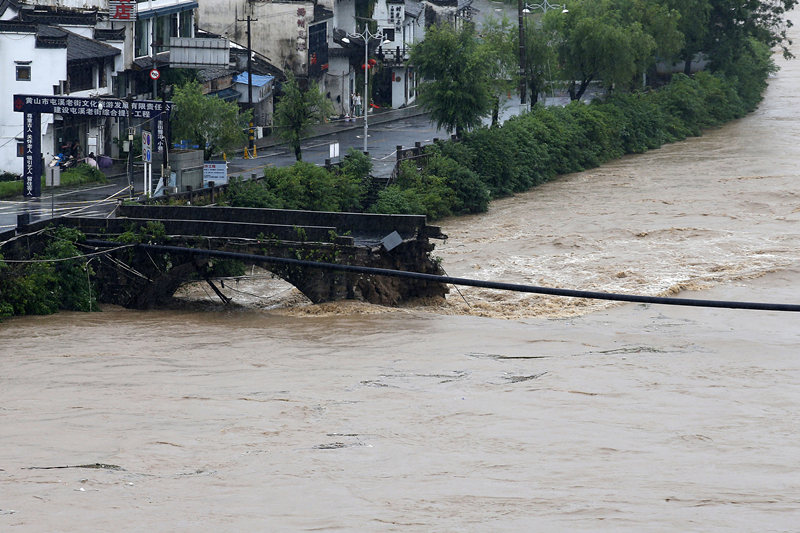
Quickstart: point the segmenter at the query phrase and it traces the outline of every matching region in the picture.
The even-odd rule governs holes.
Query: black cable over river
[[[248,281],[227,280],[223,290],[241,306],[226,307],[199,285],[186,288],[174,309],[146,312],[107,307],[102,313],[68,313],[0,322],[0,531],[508,531],[793,531],[800,522],[800,414],[800,317],[796,313],[608,302],[471,287],[452,289],[446,303],[392,309],[355,303],[309,305],[290,288],[258,276]],[[757,112],[697,138],[564,177],[524,194],[494,202],[487,213],[440,222],[449,239],[435,250],[449,276],[566,289],[713,300],[800,304],[800,63],[776,58],[781,67]]]

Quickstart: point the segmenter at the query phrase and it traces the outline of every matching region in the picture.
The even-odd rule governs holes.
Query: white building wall
[[[284,71],[288,70],[300,76],[307,75],[307,43],[308,29],[313,17],[313,2],[273,3],[252,3],[245,0],[216,0],[201,2],[198,11],[198,25],[201,29],[224,36],[245,47],[247,43],[247,23],[241,20],[251,15],[251,45],[254,50],[269,58],[270,62]]]
[[[53,94],[53,86],[66,79],[66,48],[35,48],[35,34],[0,33],[0,75],[0,170],[22,174],[24,161],[16,156],[17,138],[22,136],[22,128],[23,114],[12,110],[13,94]],[[52,134],[48,140],[45,133],[52,130],[53,115],[42,114],[42,151],[46,161],[49,153],[51,157],[53,143]],[[31,81],[16,81],[16,61],[31,61]]]
[[[355,9],[355,0],[334,0],[333,7],[326,6],[333,10],[333,27],[349,33],[354,32],[356,28]]]
[[[341,49],[340,45],[333,41],[333,29],[338,29],[350,34],[356,31],[355,6],[355,0],[332,0],[331,5],[325,6],[333,10],[333,19],[328,25],[329,67],[325,80],[326,94],[329,93],[337,115],[350,115],[352,110],[351,95],[355,89],[355,73],[346,57],[334,56],[330,50]]]
[[[384,35],[393,36],[390,43],[382,44],[384,52],[396,55],[399,47],[403,59],[407,60],[411,46],[424,38],[424,10],[417,19],[407,15],[404,3],[387,2],[387,0],[378,0],[375,5],[373,18],[377,21],[379,30],[383,31]],[[396,108],[413,103],[416,98],[415,94],[416,81],[413,68],[398,65],[392,68],[391,86],[392,100],[392,107]]]

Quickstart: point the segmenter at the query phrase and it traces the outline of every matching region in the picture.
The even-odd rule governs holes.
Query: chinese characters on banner
[[[26,113],[23,116],[25,136],[24,134],[25,155],[23,165],[23,188],[24,196],[29,197],[37,197],[41,195],[41,175],[42,171],[41,156],[41,124],[40,113]]]
[[[15,111],[51,113],[74,116],[123,117],[129,116],[128,103],[121,99],[106,99],[62,96],[56,97],[32,95],[15,95],[14,104]],[[156,100],[133,100],[130,105],[130,117],[136,119],[148,119],[157,118],[163,113],[168,115],[172,109],[172,102],[164,102]]]
[[[39,95],[18,95],[13,95],[13,111],[23,113],[24,141],[23,176],[23,187],[25,196],[36,197],[41,196],[41,177],[43,169],[41,154],[41,113],[57,114],[62,116],[128,118],[136,124],[140,125],[146,121],[154,121],[157,133],[156,145],[157,151],[163,151],[168,145],[169,130],[168,126],[169,116],[172,109],[172,102],[152,100],[136,100],[128,101],[116,98],[95,98]]]
[[[296,50],[299,52],[305,51],[307,47],[306,18],[305,20],[306,12],[305,8],[299,7],[296,12],[297,16],[298,36],[296,42]]]
[[[109,0],[109,15],[111,20],[122,21],[136,21],[136,0]]]

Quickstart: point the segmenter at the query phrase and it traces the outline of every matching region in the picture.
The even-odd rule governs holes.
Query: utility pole
[[[157,69],[157,63],[156,40],[156,18],[151,18],[152,30],[151,34],[152,40],[151,47],[152,61],[152,69]],[[153,79],[153,100],[157,99],[157,79]]]
[[[127,171],[129,187],[129,198],[133,199],[134,192],[133,169],[133,160],[132,156],[133,148],[133,136],[134,138],[132,123],[132,108],[133,96],[129,90],[127,98],[127,127],[128,148]]]
[[[165,188],[168,183],[171,172],[169,164],[169,156],[170,130],[170,122],[168,118],[166,97],[167,90],[166,87],[162,90],[161,103],[162,109],[161,120],[163,124],[163,154],[161,172],[162,184]]]
[[[523,105],[526,103],[526,81],[525,76],[526,70],[525,43],[524,20],[524,15],[523,11],[524,7],[524,0],[518,0],[518,20],[519,42],[519,69],[520,83],[519,88],[520,100],[520,104]]]
[[[254,116],[255,107],[253,102],[252,79],[252,58],[251,35],[251,21],[258,21],[258,19],[252,19],[249,14],[246,19],[237,19],[238,22],[247,22],[247,60],[248,82],[248,103],[252,113]],[[248,149],[251,157],[255,154],[254,133],[254,118],[252,115],[249,123],[248,142]]]

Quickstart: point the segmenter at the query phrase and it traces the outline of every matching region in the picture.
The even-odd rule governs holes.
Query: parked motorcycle
[[[74,156],[71,155],[67,156],[62,153],[58,153],[49,164],[50,167],[54,167],[57,165],[63,170],[76,166],[77,162]]]

